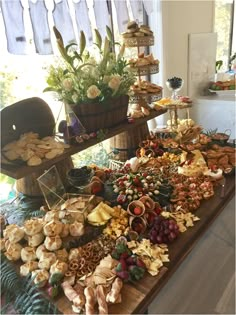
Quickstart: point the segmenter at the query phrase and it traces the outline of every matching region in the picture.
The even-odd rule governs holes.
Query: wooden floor
[[[235,219],[235,198],[233,198],[220,215],[213,223],[175,273],[158,294],[156,298],[149,307],[148,314],[235,314]]]

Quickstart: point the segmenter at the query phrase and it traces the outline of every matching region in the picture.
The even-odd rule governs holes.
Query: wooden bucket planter
[[[127,112],[128,108],[129,96],[127,95],[123,95],[116,98],[112,98],[108,101],[103,103],[82,103],[78,105],[70,104],[72,109],[85,129],[87,133],[93,132],[102,129],[113,127],[127,120]]]

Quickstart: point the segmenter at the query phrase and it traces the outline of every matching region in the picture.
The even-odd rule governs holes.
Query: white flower
[[[101,91],[98,89],[96,85],[93,85],[89,87],[87,91],[87,97],[91,99],[95,99],[96,97],[100,95]]]
[[[115,90],[119,88],[118,87],[120,86],[121,81],[120,76],[113,76],[109,82],[108,85],[111,89]]]
[[[72,99],[74,103],[78,103],[77,102],[79,98],[78,94],[74,93],[72,96]]]
[[[62,84],[65,89],[65,90],[70,91],[71,90],[73,86],[72,85],[72,80],[68,78],[66,79],[64,79],[62,83]]]

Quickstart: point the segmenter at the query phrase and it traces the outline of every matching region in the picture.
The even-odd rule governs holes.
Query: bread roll
[[[22,276],[26,276],[31,272],[37,269],[38,267],[38,262],[36,261],[29,261],[24,264],[20,266],[20,273]]]
[[[6,227],[7,228],[3,231],[3,235],[5,239],[9,239],[11,243],[16,243],[23,239],[25,232],[24,234],[24,230],[15,224],[11,224]]]
[[[6,249],[5,255],[9,260],[16,261],[19,259],[20,259],[21,255],[22,246],[18,243],[12,243],[8,242],[7,246],[5,241],[5,245]]]
[[[24,227],[25,233],[30,236],[34,235],[41,232],[43,228],[43,225],[41,220],[39,219],[31,219],[26,221],[25,220]]]
[[[45,286],[49,278],[49,274],[47,270],[37,269],[33,271],[32,272],[32,278],[35,280],[33,280],[35,284],[36,284],[40,287],[41,287]]]
[[[68,260],[68,255],[69,255],[65,248],[62,248],[64,249],[58,250],[55,252],[56,256],[59,261],[67,262]]]
[[[36,250],[36,255],[39,260],[44,252],[48,252],[44,244],[41,244]]]
[[[43,233],[41,232],[39,233],[38,233],[32,236],[28,236],[28,245],[32,247],[36,247],[38,246],[44,241],[45,237]]]
[[[67,224],[63,224],[61,234],[60,232],[60,237],[63,238],[68,236],[70,232],[69,227],[70,225],[66,223]]]
[[[38,267],[41,269],[49,270],[53,263],[54,264],[56,261],[56,255],[53,253],[49,252],[46,252],[42,253],[42,254],[38,264]]]
[[[72,236],[80,236],[84,234],[84,224],[80,222],[75,221],[74,223],[70,224],[69,229],[71,237]]]
[[[53,237],[60,234],[62,230],[63,226],[63,225],[60,221],[56,220],[53,220],[49,222],[44,225],[43,229],[44,235],[48,236]]]
[[[36,252],[35,248],[31,247],[24,247],[23,249],[22,247],[21,254],[21,258],[23,262],[33,261],[37,259]]]
[[[60,249],[61,245],[62,245],[62,241],[60,237],[57,234],[55,237],[51,237],[47,236],[44,242],[44,244],[47,250],[52,251],[56,251],[56,250]]]
[[[68,264],[64,262],[58,260],[57,259],[55,263],[51,265],[50,270],[50,274],[58,273],[62,273],[64,275],[68,269]]]

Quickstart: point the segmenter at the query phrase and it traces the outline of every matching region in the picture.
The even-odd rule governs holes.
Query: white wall
[[[154,11],[150,17],[150,23],[156,37],[154,42],[156,43],[152,50],[155,58],[156,54],[160,59],[161,66],[160,67],[163,73],[162,79],[157,76],[155,78],[159,78],[159,82],[154,79],[154,83],[160,83],[163,87],[163,96],[170,96],[171,92],[167,88],[165,84],[166,80],[174,76],[181,77],[184,81],[184,85],[180,93],[182,95],[187,95],[188,63],[188,35],[191,33],[206,33],[213,32],[214,20],[214,1],[202,0],[189,0],[181,1],[175,0],[171,1],[167,0],[154,0]],[[165,124],[166,120],[170,118],[167,114],[155,119],[156,120],[149,123],[150,128],[155,128],[155,122],[159,125]],[[156,36],[156,34],[160,34],[158,27],[162,27],[162,38]],[[160,6],[162,11],[161,20],[157,21],[159,18],[159,14]],[[160,52],[160,47],[157,45],[162,46],[162,52]],[[180,117],[186,115],[183,112]]]
[[[162,14],[163,28],[163,70],[164,82],[169,78],[173,76],[178,76],[184,79],[185,84],[181,92],[182,96],[187,94],[188,59],[188,35],[191,33],[208,33],[213,31],[214,11],[214,1],[200,1],[202,0],[194,1],[189,0],[185,1],[172,1],[164,0],[162,3],[162,8],[163,16]],[[170,93],[164,85],[164,95],[170,95]]]

